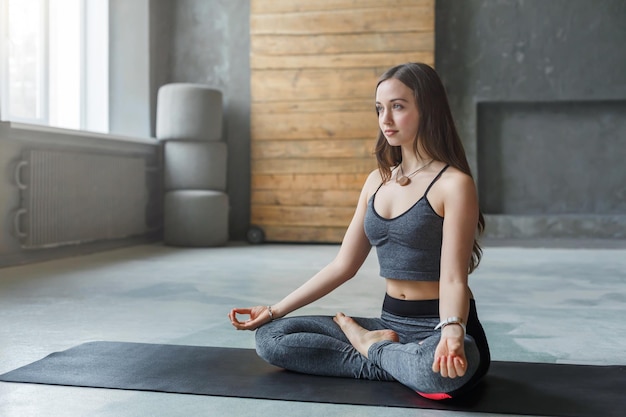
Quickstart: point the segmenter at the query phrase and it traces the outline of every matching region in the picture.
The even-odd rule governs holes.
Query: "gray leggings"
[[[466,374],[459,378],[445,378],[432,371],[435,350],[440,338],[440,331],[433,330],[439,321],[438,300],[408,301],[392,299],[387,295],[380,318],[353,318],[364,328],[370,330],[390,329],[396,332],[400,339],[399,343],[388,341],[378,342],[370,347],[367,358],[360,354],[351,344],[337,324],[328,316],[301,316],[275,320],[259,328],[256,333],[256,347],[258,355],[271,364],[293,371],[309,374],[400,382],[422,395],[435,399],[455,397],[473,386],[486,372],[489,366],[489,351],[483,329],[478,320],[473,300],[471,300],[468,333],[465,339],[465,352],[468,364]]]

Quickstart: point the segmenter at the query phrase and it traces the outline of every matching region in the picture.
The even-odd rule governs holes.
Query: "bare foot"
[[[340,327],[351,343],[359,353],[366,357],[368,352],[369,348],[373,344],[380,341],[387,340],[395,342],[399,341],[398,335],[394,331],[387,329],[383,330],[369,331],[360,326],[356,321],[340,312],[333,319]]]

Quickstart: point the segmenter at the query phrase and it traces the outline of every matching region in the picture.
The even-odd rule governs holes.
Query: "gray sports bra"
[[[427,199],[427,195],[430,189],[448,167],[447,164],[437,175],[427,188],[423,196],[410,208],[399,216],[389,219],[381,217],[374,208],[375,197],[382,183],[368,202],[364,223],[365,232],[371,244],[376,247],[380,268],[380,275],[385,278],[418,281],[439,281],[443,227],[443,218],[434,211]]]

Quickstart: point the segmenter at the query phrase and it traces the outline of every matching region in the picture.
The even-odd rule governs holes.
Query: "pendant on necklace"
[[[411,179],[406,176],[401,176],[403,177],[396,178],[396,183],[397,183],[401,186],[405,186],[411,183]]]
[[[401,186],[406,186],[411,183],[411,177],[412,177],[422,170],[430,165],[433,161],[433,159],[430,160],[430,161],[417,169],[411,173],[407,176],[405,176],[403,172],[402,165],[399,166],[399,171],[396,175],[396,183],[397,183]]]

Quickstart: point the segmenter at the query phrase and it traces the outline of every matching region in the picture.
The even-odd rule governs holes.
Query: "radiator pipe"
[[[19,189],[24,190],[27,188],[27,185],[21,181],[21,171],[22,167],[24,167],[28,165],[28,161],[21,160],[18,164],[17,164],[15,169],[14,176],[16,184]]]
[[[14,219],[14,224],[15,232],[18,237],[23,238],[27,236],[27,234],[21,231],[20,226],[20,220],[21,216],[27,213],[27,209],[20,209],[16,211]]]

